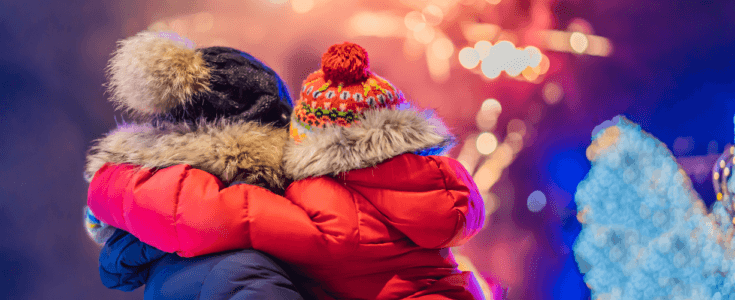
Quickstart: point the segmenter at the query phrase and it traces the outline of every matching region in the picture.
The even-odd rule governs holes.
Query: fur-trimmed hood
[[[253,122],[238,122],[220,121],[213,123],[204,123],[196,126],[183,124],[166,124],[159,126],[147,124],[125,124],[98,140],[88,153],[85,174],[86,179],[90,182],[93,175],[106,163],[128,163],[150,168],[159,168],[182,164],[187,164],[216,176],[226,184],[239,181],[264,187],[275,192],[283,191],[285,187],[285,176],[281,165],[284,146],[287,140],[287,129],[278,128]]]
[[[397,109],[370,110],[349,127],[331,126],[321,129],[315,129],[299,143],[292,141],[287,144],[284,150],[284,168],[287,175],[294,180],[298,180],[313,176],[330,175],[335,176],[340,173],[374,166],[393,157],[406,153],[415,153],[442,154],[448,151],[454,143],[454,138],[440,119],[430,110],[419,110],[405,104]]]

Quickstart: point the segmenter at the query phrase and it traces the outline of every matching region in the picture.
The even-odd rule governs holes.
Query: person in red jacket
[[[441,121],[429,112],[413,108],[406,101],[402,93],[386,80],[369,71],[367,52],[357,44],[345,43],[330,47],[322,58],[322,68],[306,79],[292,116],[291,131],[293,142],[284,149],[283,164],[285,172],[295,180],[287,189],[283,197],[253,185],[235,185],[227,187],[215,176],[187,165],[179,165],[162,169],[148,169],[126,164],[105,164],[95,175],[89,188],[88,205],[102,221],[130,232],[144,242],[165,251],[189,257],[233,249],[251,248],[265,252],[293,266],[311,283],[313,292],[321,299],[482,299],[480,288],[471,273],[459,271],[449,248],[463,244],[482,228],[485,218],[483,201],[470,175],[456,160],[436,154],[445,153],[453,139]]]
[[[186,164],[202,169],[215,176],[227,186],[235,182],[256,185],[282,194],[286,186],[282,163],[282,150],[289,139],[288,129],[293,104],[284,83],[276,72],[252,55],[230,47],[216,47],[195,48],[193,42],[175,33],[146,30],[120,41],[108,64],[108,94],[117,107],[135,117],[135,123],[124,122],[101,138],[96,140],[88,153],[84,177],[91,180],[98,169],[106,163],[129,163],[151,168],[163,168],[180,164]],[[142,242],[129,233],[106,224],[95,217],[88,207],[85,211],[85,222],[89,234],[101,247],[99,258],[100,281],[108,288],[129,291],[145,286],[144,299],[206,299],[210,300],[279,299],[289,300],[302,299],[298,281],[293,281],[287,265],[260,251],[252,249],[241,249],[184,259],[176,254],[163,252]],[[127,218],[150,217],[146,214]]]

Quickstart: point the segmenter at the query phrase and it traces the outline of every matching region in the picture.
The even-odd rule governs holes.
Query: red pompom
[[[370,76],[368,54],[366,50],[357,44],[346,42],[345,43],[332,45],[322,57],[322,70],[324,74],[325,80],[330,80],[334,83],[343,83],[348,85],[356,82],[360,82],[366,80]]]

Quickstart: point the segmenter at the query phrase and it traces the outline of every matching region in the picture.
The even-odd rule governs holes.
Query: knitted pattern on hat
[[[321,69],[309,75],[302,86],[300,97],[295,106],[291,126],[291,135],[294,140],[299,142],[314,129],[332,125],[348,127],[359,119],[366,110],[379,109],[395,109],[397,105],[406,102],[403,94],[388,81],[370,71],[367,50],[356,44],[347,42],[331,46],[322,57],[322,65]]]

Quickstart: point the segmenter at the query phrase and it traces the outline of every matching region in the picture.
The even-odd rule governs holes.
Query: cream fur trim
[[[109,79],[108,88],[112,101],[118,108],[126,110],[133,115],[145,117],[156,114],[164,113],[177,106],[188,102],[195,93],[209,90],[210,71],[200,52],[196,51],[192,42],[171,32],[162,32],[144,31],[132,37],[120,41],[117,49],[110,60],[107,69]]]
[[[365,112],[363,117],[349,127],[331,126],[321,129],[316,129],[305,137],[301,143],[290,142],[284,151],[284,168],[289,176],[296,180],[312,176],[331,175],[333,176],[346,171],[374,166],[386,160],[404,153],[409,153],[431,148],[438,148],[446,152],[453,143],[453,139],[444,124],[429,111],[421,111],[411,108],[394,110],[390,109],[372,110]]]
[[[284,146],[288,138],[287,130],[250,122],[228,122],[222,121],[215,124],[203,124],[196,127],[180,124],[173,124],[157,127],[147,124],[143,125],[131,124],[123,125],[97,141],[88,154],[85,174],[88,180],[106,163],[128,163],[150,168],[159,168],[182,164],[187,164],[217,176],[226,184],[238,181],[261,186],[274,191],[282,191],[285,187],[284,173],[281,165]]]

